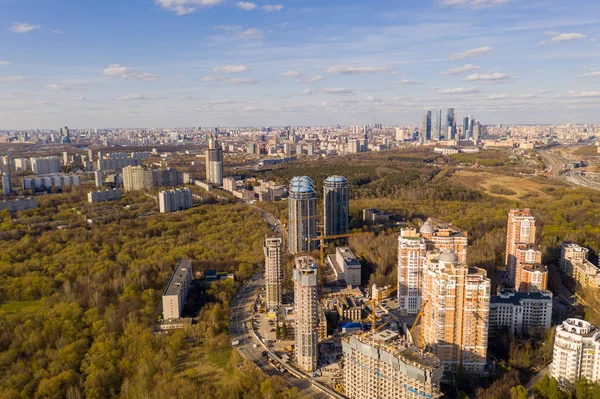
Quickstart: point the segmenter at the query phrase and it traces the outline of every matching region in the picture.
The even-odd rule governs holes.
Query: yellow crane
[[[320,261],[319,265],[324,267],[324,254],[325,240],[330,240],[350,237],[355,236],[365,235],[371,233],[370,231],[362,231],[358,232],[354,232],[334,235],[326,235],[322,232],[319,237],[311,238],[307,239],[310,241],[320,241]]]
[[[415,341],[413,333],[419,321],[422,317],[424,313],[426,307],[429,302],[428,300],[424,300],[422,303],[421,307],[410,330],[409,329],[409,334],[413,337],[413,341]],[[424,344],[423,329],[421,329],[419,341],[419,345],[422,349],[424,346]]]

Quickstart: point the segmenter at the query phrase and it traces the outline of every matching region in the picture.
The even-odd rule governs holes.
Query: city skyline
[[[0,25],[0,110],[1,129],[33,129],[68,125],[82,128],[113,127],[313,125],[361,125],[374,121],[388,125],[419,124],[425,111],[454,108],[459,120],[473,114],[484,124],[593,123],[593,110],[600,105],[600,31],[591,15],[599,14],[600,6],[592,1],[579,1],[576,7],[555,0],[531,4],[521,1],[476,1],[378,2],[377,7],[358,1],[321,3],[313,0],[242,2],[214,0],[132,1],[125,6],[114,1],[93,7],[65,0],[50,4],[35,0],[26,2],[4,1]]]

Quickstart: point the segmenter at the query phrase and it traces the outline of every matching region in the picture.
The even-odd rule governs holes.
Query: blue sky
[[[74,127],[178,127],[187,126],[342,125],[419,123],[425,110],[454,107],[460,117],[472,114],[484,124],[509,123],[597,123],[600,103],[600,2],[592,0],[571,1],[555,0],[379,0],[375,1],[301,0],[238,1],[218,0],[0,0],[0,129],[52,128],[66,125]]]

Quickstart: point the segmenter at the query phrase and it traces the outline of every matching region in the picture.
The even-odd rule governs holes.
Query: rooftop
[[[495,304],[512,304],[516,306],[520,305],[522,300],[552,300],[552,294],[550,291],[528,292],[518,292],[511,289],[501,291],[498,296],[491,296],[490,301],[490,305]]]
[[[163,296],[177,295],[180,289],[181,284],[185,282],[185,278],[187,273],[192,271],[192,260],[180,260],[177,264],[173,273],[171,276],[166,288],[164,292],[163,291]]]

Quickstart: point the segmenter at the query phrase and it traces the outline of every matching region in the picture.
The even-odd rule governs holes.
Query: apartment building
[[[517,270],[517,249],[520,244],[535,244],[536,230],[535,220],[530,209],[510,209],[508,216],[506,250],[506,259],[507,272],[510,284],[516,288]]]
[[[500,334],[504,328],[505,329],[515,334],[524,334],[530,332],[534,332],[545,331],[551,327],[553,296],[550,291],[528,292],[520,292],[510,289],[501,291],[498,296],[492,296],[490,300],[490,306],[489,323],[490,335]]]
[[[468,266],[460,261],[455,253],[448,251],[432,252],[427,254],[423,293],[424,313],[422,324],[423,338],[425,344],[432,349],[447,371],[455,371],[461,368],[468,373],[483,373],[487,371],[486,357],[487,353],[490,303],[490,282],[484,269]]]
[[[282,250],[283,240],[279,237],[267,237],[264,244],[265,264],[265,274],[266,296],[267,308],[275,310],[281,306],[282,302],[282,287],[281,287],[283,278],[282,263]]]
[[[421,300],[423,284],[423,273],[427,248],[427,244],[424,237],[414,229],[402,229],[398,241],[398,289],[397,293],[398,297],[399,311],[403,314],[417,314],[421,307]]]
[[[291,181],[289,190],[288,205],[289,235],[289,252],[294,254],[313,251],[318,247],[317,243],[314,239],[317,235],[317,195],[313,181],[306,175],[301,177],[294,177]]]
[[[59,173],[62,169],[62,165],[60,157],[42,157],[38,158],[30,158],[31,166],[32,170],[35,175],[45,175]]]
[[[553,352],[553,358],[550,368],[550,375],[558,380],[559,384],[564,387],[572,388],[576,380],[582,377],[595,382],[600,379],[600,332],[597,327],[586,321],[574,318],[569,318],[560,325],[556,327],[556,331]]]
[[[122,194],[121,190],[117,189],[111,189],[113,190],[108,190],[92,192],[88,192],[88,203],[95,203],[113,201],[122,199]]]
[[[177,319],[181,317],[183,311],[183,307],[187,300],[192,280],[192,264],[191,260],[180,260],[177,264],[174,271],[171,276],[165,289],[162,296],[163,314],[163,319]]]
[[[351,399],[406,399],[439,398],[443,396],[439,388],[444,369],[439,359],[432,355],[423,352],[414,346],[401,339],[398,334],[389,330],[385,330],[380,332],[354,335],[342,338],[342,346],[344,363],[343,370],[345,396]]]
[[[295,265],[293,273],[294,289],[295,331],[295,354],[297,367],[302,371],[310,373],[315,371],[317,367],[318,356],[319,314],[318,309],[317,286],[317,263],[311,256],[299,256],[295,258]]]
[[[514,270],[515,278],[513,285],[517,291],[528,292],[542,291],[547,290],[548,280],[548,271],[547,266],[541,264],[542,255],[539,246],[529,243],[517,243],[514,247],[514,258],[515,266]]]
[[[576,282],[585,288],[589,287],[594,288],[600,288],[600,268],[595,265],[588,260],[589,252],[587,248],[578,245],[574,243],[563,243],[561,246],[561,256],[559,264],[560,269],[566,274],[574,278]]]
[[[432,250],[437,249],[441,251],[453,251],[458,257],[459,261],[465,263],[467,260],[468,238],[468,232],[458,227],[434,218],[428,218],[419,231],[428,243],[427,249]]]
[[[73,174],[55,174],[51,175],[28,177],[22,177],[22,184],[23,190],[28,190],[37,191],[48,190],[54,187],[58,188],[71,185],[76,186],[80,186],[80,176]]]
[[[179,211],[189,209],[193,207],[193,202],[192,191],[189,189],[177,189],[173,190],[165,191],[160,192],[158,196],[159,200],[159,208],[161,213],[166,213]]]

